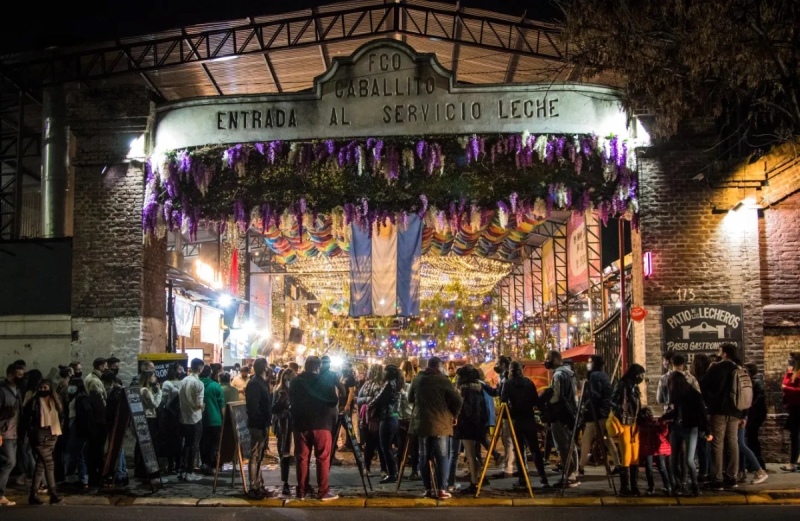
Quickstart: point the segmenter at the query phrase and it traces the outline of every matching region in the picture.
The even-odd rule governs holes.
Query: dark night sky
[[[61,4],[58,8],[50,9],[35,1],[16,1],[13,8],[5,7],[4,30],[0,32],[0,54],[58,46],[113,40],[120,37],[137,35],[199,23],[245,18],[251,15],[255,16],[274,14],[334,3],[306,0],[287,0],[283,1],[267,0],[234,0],[227,2],[211,0],[76,0]],[[527,10],[528,17],[545,21],[554,19],[559,13],[550,0],[462,0],[461,6],[482,8],[520,16]],[[455,4],[455,0],[439,0],[443,2]]]

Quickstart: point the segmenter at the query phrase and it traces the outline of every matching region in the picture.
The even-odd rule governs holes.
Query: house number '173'
[[[677,291],[678,301],[695,301],[696,297],[694,290],[690,288],[689,289],[685,288],[678,288]]]

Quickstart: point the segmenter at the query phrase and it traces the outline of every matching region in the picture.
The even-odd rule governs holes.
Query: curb
[[[302,500],[273,498],[256,501],[237,497],[225,497],[200,499],[189,497],[140,497],[118,496],[66,496],[64,503],[69,506],[120,506],[220,507],[291,508],[349,508],[353,509],[370,508],[377,509],[410,508],[517,507],[619,507],[665,506],[686,507],[698,506],[800,505],[800,494],[797,489],[784,490],[770,490],[752,494],[734,494],[718,496],[681,497],[586,497],[551,497],[519,498],[456,497],[441,501],[425,498],[393,497],[344,497],[325,502],[315,499]],[[14,498],[19,504],[24,504],[24,498]]]

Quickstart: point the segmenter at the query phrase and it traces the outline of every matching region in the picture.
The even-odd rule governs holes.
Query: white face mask
[[[587,364],[587,371],[592,371],[592,368],[593,366],[591,362],[590,362],[588,363]]]

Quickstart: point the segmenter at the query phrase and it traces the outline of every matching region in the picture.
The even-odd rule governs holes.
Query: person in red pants
[[[290,390],[291,414],[294,432],[297,485],[297,498],[303,500],[306,496],[306,484],[309,472],[311,452],[313,450],[316,461],[318,492],[318,498],[323,501],[329,501],[339,498],[329,487],[330,460],[332,448],[332,436],[331,427],[336,420],[338,413],[338,401],[336,385],[332,378],[320,378],[321,358],[314,356],[306,358],[303,372],[293,381]]]

